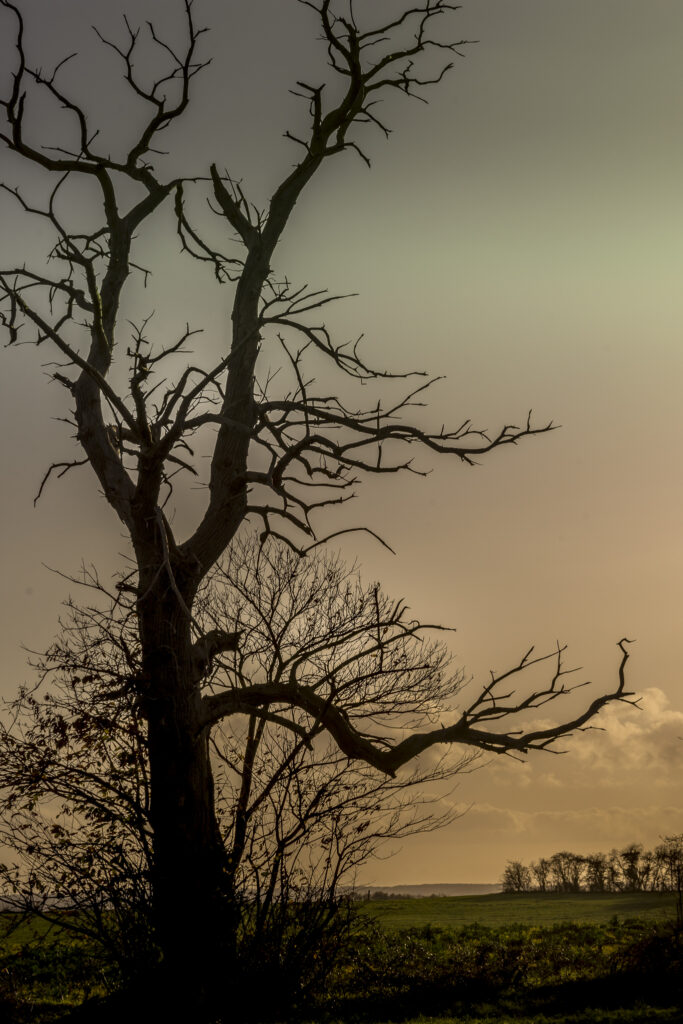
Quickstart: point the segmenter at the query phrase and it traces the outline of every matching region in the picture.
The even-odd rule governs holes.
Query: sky
[[[683,831],[683,682],[680,670],[680,623],[683,610],[683,475],[680,468],[683,293],[679,282],[683,252],[683,62],[683,6],[670,0],[466,0],[450,22],[451,37],[473,40],[426,104],[393,101],[384,108],[392,137],[367,136],[372,169],[349,154],[325,168],[299,203],[276,266],[292,279],[359,295],[330,311],[329,322],[344,339],[364,332],[373,362],[443,375],[421,415],[433,426],[470,419],[483,428],[521,422],[532,408],[536,422],[554,421],[561,429],[493,454],[475,468],[425,456],[419,464],[429,475],[372,479],[340,525],[366,524],[383,535],[396,554],[356,534],[342,548],[392,595],[405,597],[416,617],[457,628],[448,642],[473,685],[516,662],[533,643],[539,653],[567,643],[567,662],[595,685],[573,701],[613,686],[619,659],[618,639],[633,638],[628,683],[642,696],[641,709],[614,706],[601,715],[601,727],[565,743],[567,753],[484,763],[451,792],[434,794],[442,807],[465,812],[445,830],[409,839],[387,859],[364,867],[361,881],[373,884],[497,881],[508,858],[528,861],[567,848],[584,854]],[[22,646],[38,649],[52,638],[68,584],[44,566],[73,573],[84,560],[111,574],[126,554],[126,540],[87,469],[52,484],[34,509],[33,499],[48,464],[70,452],[63,394],[42,366],[51,357],[28,346],[1,352],[0,395],[3,573],[0,583],[0,694],[8,698],[29,675]],[[204,173],[211,159],[240,179],[251,198],[262,203],[297,155],[282,134],[303,116],[289,90],[299,77],[322,75],[325,57],[309,12],[292,0],[196,0],[197,17],[212,28],[201,44],[214,61],[198,80],[186,124],[169,136],[189,173]],[[112,54],[99,48],[89,25],[119,33],[124,2],[26,0],[28,46],[45,67],[77,49],[82,55],[65,69],[65,84],[86,97],[114,148],[134,115]],[[147,292],[133,295],[135,311],[155,308],[159,337],[188,320],[205,327],[208,346],[222,343],[227,304],[194,265],[165,273],[166,251],[175,244],[160,223],[143,244],[144,256],[159,269]],[[0,198],[0,263],[38,251],[41,225],[21,219],[8,196]],[[178,28],[170,0],[137,4],[135,17],[158,16],[170,34]],[[2,177],[39,195],[41,180],[24,177],[4,151],[0,156]],[[60,136],[55,113],[36,109],[31,129],[50,143]],[[179,530],[194,520],[202,496],[190,492],[177,504]],[[366,10],[397,10],[400,0],[375,0]],[[4,36],[0,66],[11,67],[12,53]]]

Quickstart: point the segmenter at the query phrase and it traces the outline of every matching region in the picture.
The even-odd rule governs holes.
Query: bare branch
[[[42,494],[44,488],[53,472],[55,472],[58,478],[62,478],[69,470],[89,463],[88,457],[80,460],[75,460],[68,462],[59,462],[51,464],[42,479],[37,493],[33,501],[34,507],[36,506]]]
[[[546,728],[501,732],[492,732],[480,726],[493,719],[504,718],[508,720],[523,712],[540,707],[577,689],[557,683],[562,675],[560,648],[556,653],[531,659],[526,655],[517,666],[492,680],[454,725],[411,734],[395,744],[360,730],[336,702],[336,689],[332,684],[332,675],[326,679],[331,688],[328,696],[317,692],[317,688],[301,684],[291,675],[288,681],[249,685],[237,691],[230,691],[204,698],[203,724],[214,723],[247,707],[267,708],[274,704],[300,709],[325,728],[346,757],[362,761],[392,777],[404,765],[432,746],[457,744],[499,754],[521,753],[550,749],[558,739],[580,730],[608,704],[614,702],[632,702],[633,693],[626,690],[625,668],[629,655],[625,645],[631,642],[623,638],[618,645],[622,655],[618,670],[618,684],[613,690],[594,699],[582,713],[571,719]],[[506,678],[550,658],[556,659],[557,669],[547,686],[521,699],[503,704],[494,694],[495,687]],[[335,672],[342,672],[350,663],[388,649],[395,640],[395,633],[381,639],[376,646],[350,654],[350,660],[335,666]],[[378,621],[377,626],[386,629],[391,620]],[[513,694],[507,694],[501,700],[506,701]],[[405,635],[416,635],[414,629]]]

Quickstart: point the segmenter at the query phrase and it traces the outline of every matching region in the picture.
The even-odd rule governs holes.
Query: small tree
[[[551,888],[557,892],[578,892],[581,888],[581,877],[583,865],[583,858],[569,851],[560,851],[552,856],[549,860],[549,875]]]
[[[0,889],[3,905],[34,917],[51,918],[57,910],[69,911],[59,918],[64,927],[94,943],[115,980],[145,972],[158,959],[151,927],[150,882],[152,858],[149,775],[144,722],[130,679],[139,668],[139,645],[134,617],[116,595],[108,595],[95,575],[84,572],[81,582],[109,600],[105,607],[68,603],[60,637],[32,664],[39,676],[36,686],[21,688],[0,729],[0,842],[5,850]]]
[[[642,866],[643,844],[632,843],[618,852],[617,857],[621,882],[620,889],[633,892],[643,890]]]
[[[348,0],[302,0],[327,48],[330,84],[299,82],[296,89],[307,110],[307,126],[289,135],[301,158],[284,173],[264,210],[256,207],[243,186],[213,162],[204,175],[187,174],[179,152],[169,174],[160,135],[187,112],[193,79],[207,65],[196,56],[201,35],[190,0],[183,0],[185,43],[176,46],[151,25],[147,40],[126,20],[123,40],[101,40],[118,57],[133,104],[127,112],[127,140],[116,153],[102,147],[85,102],[60,85],[64,60],[49,72],[32,66],[21,3],[4,0],[0,37],[15,48],[6,54],[0,139],[20,165],[37,173],[46,193],[43,203],[28,200],[14,183],[4,189],[52,234],[54,243],[29,266],[8,255],[0,274],[0,320],[11,344],[30,339],[59,358],[52,378],[67,391],[79,452],[47,470],[46,477],[87,462],[129,538],[137,573],[133,578],[142,667],[134,682],[135,699],[145,723],[149,770],[154,921],[172,986],[194,1003],[225,971],[225,936],[234,933],[235,916],[214,792],[210,736],[223,720],[236,716],[305,718],[307,731],[323,728],[343,755],[390,776],[431,745],[453,743],[500,753],[541,749],[588,722],[606,702],[627,698],[623,672],[627,655],[623,643],[619,682],[570,720],[552,727],[496,732],[506,715],[532,710],[567,692],[560,657],[551,682],[523,699],[501,693],[501,681],[530,666],[530,654],[512,672],[493,679],[451,726],[406,734],[394,741],[357,726],[338,705],[330,676],[313,689],[293,665],[289,676],[211,694],[206,674],[216,657],[237,647],[235,634],[201,630],[195,607],[203,582],[248,517],[261,521],[264,534],[279,533],[302,552],[316,542],[316,515],[349,499],[360,476],[414,469],[413,456],[420,450],[448,454],[469,465],[492,451],[551,429],[525,420],[487,434],[465,419],[453,427],[432,429],[409,418],[430,383],[419,376],[400,397],[391,396],[390,371],[369,366],[357,345],[339,344],[319,317],[334,296],[295,284],[272,270],[280,240],[310,182],[330,160],[351,152],[367,161],[358,128],[387,132],[376,103],[387,95],[422,96],[448,72],[459,44],[434,32],[459,6],[442,0],[410,4],[384,22],[361,22],[359,6]],[[173,341],[154,339],[148,319],[129,330],[125,304],[136,273],[138,238],[164,212],[174,218],[180,247],[232,291],[224,347],[215,362],[205,352],[175,369],[196,329],[181,324]],[[188,537],[180,540],[163,508],[181,473],[203,474],[203,463],[194,454],[198,441],[210,448],[206,505]],[[37,95],[54,105],[63,142],[37,138],[30,114]],[[315,384],[320,363],[351,385],[366,385],[361,405],[341,397],[347,390],[331,379]],[[192,215],[193,195],[208,193],[210,213]],[[367,393],[379,382],[391,397]],[[408,629],[400,615],[391,628]]]
[[[546,858],[540,858],[538,862],[532,862],[530,866],[531,873],[535,883],[536,888],[540,891],[544,892],[549,888],[550,869],[550,861]]]
[[[530,869],[522,863],[518,861],[508,861],[504,870],[502,878],[502,887],[504,892],[512,893],[515,892],[529,892],[532,888],[532,877]]]
[[[604,853],[594,853],[584,857],[585,885],[588,891],[595,892],[604,892],[607,887],[607,859]]]
[[[659,885],[666,890],[677,892],[676,908],[676,925],[679,936],[683,933],[683,834],[675,834],[664,837],[664,841],[654,850],[654,859],[659,869]]]

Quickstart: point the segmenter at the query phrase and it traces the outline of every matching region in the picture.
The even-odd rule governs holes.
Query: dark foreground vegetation
[[[380,1022],[473,1021],[557,1022],[683,1021],[683,934],[673,918],[662,919],[662,899],[654,896],[650,917],[629,918],[614,913],[615,898],[603,898],[603,920],[599,920],[599,899],[574,899],[578,919],[585,901],[590,920],[552,921],[554,897],[535,897],[542,923],[512,922],[517,902],[504,895],[476,899],[483,919],[497,920],[497,924],[473,923],[451,928],[432,924],[408,927],[383,927],[365,906],[339,918],[339,934],[346,934],[331,970],[313,950],[298,962],[290,949],[288,962],[280,976],[274,963],[258,985],[248,984],[249,1000],[237,1010],[234,993],[226,994],[226,1022],[297,1021],[312,1024],[376,1024]],[[115,993],[122,981],[99,953],[66,930],[39,922],[17,924],[16,918],[6,914],[0,958],[0,1019],[8,1024],[56,1021],[117,1021],[133,1011],[131,1001],[152,1020],[153,1006],[144,1011],[149,978],[138,982],[138,995]],[[418,912],[422,901],[405,900],[406,922],[411,908]],[[508,923],[500,924],[500,913],[509,915]],[[628,898],[622,909],[628,913]]]

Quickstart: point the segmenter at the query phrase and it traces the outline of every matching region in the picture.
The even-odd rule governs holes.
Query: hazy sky
[[[446,800],[471,809],[446,831],[409,840],[393,859],[366,869],[364,879],[377,882],[496,881],[508,858],[534,859],[565,847],[585,853],[683,830],[683,683],[680,677],[680,624],[683,611],[683,475],[680,465],[683,297],[679,279],[683,263],[683,5],[670,0],[466,0],[450,23],[453,35],[476,40],[426,105],[402,101],[386,105],[392,138],[368,137],[372,171],[350,155],[330,164],[298,206],[276,266],[294,280],[361,294],[329,316],[343,338],[365,333],[373,360],[398,368],[422,367],[447,378],[436,386],[425,419],[436,426],[469,418],[484,428],[522,420],[531,407],[537,420],[562,424],[557,432],[497,453],[478,468],[423,458],[429,476],[373,480],[343,523],[368,523],[397,550],[396,558],[370,542],[348,539],[344,550],[423,618],[458,627],[451,644],[468,673],[481,680],[516,661],[532,643],[540,652],[568,642],[568,659],[599,687],[613,686],[621,636],[634,637],[629,680],[643,695],[642,711],[615,707],[603,716],[604,732],[590,732],[569,743],[565,756],[534,755],[523,765],[504,758],[465,778]],[[51,419],[65,414],[64,393],[39,368],[50,356],[29,347],[1,352],[3,571],[1,586],[2,693],[9,696],[27,676],[20,644],[37,647],[51,638],[67,585],[42,567],[76,570],[82,558],[112,572],[127,544],[88,469],[51,486],[35,510],[31,502],[49,461],[69,455],[68,432]],[[205,173],[209,159],[230,170],[259,203],[297,157],[281,133],[302,115],[287,89],[304,74],[317,78],[324,58],[309,12],[291,0],[195,0],[198,18],[213,28],[202,44],[214,61],[198,82],[186,125],[166,141],[180,145],[184,173]],[[77,48],[84,54],[64,76],[108,122],[112,147],[123,137],[132,114],[110,55],[96,48],[89,24],[116,32],[124,2],[32,0],[26,4],[29,44],[45,66]],[[159,335],[186,321],[207,326],[207,344],[222,344],[228,297],[207,285],[197,267],[186,264],[183,279],[158,279],[135,302],[148,311],[156,304]],[[22,223],[7,197],[0,199],[2,265],[41,245],[39,225]],[[53,115],[37,110],[33,129],[51,142],[58,130]],[[172,24],[172,0],[146,0],[139,8]],[[172,239],[161,227],[147,244],[150,263]],[[177,521],[189,523],[200,496],[188,494]],[[394,10],[402,3],[368,0],[358,8]],[[16,181],[16,165],[2,152],[3,177]],[[11,48],[0,43],[0,66],[11,67]]]

